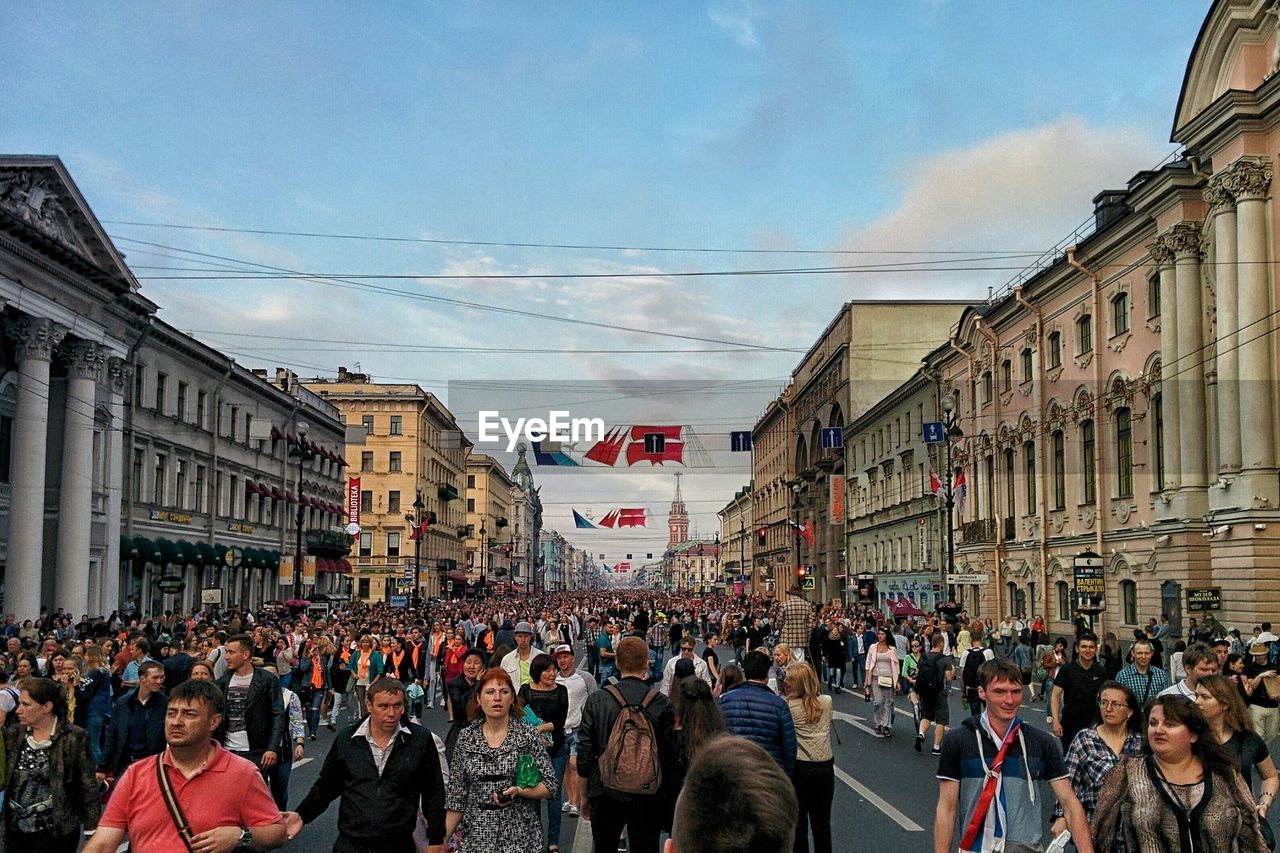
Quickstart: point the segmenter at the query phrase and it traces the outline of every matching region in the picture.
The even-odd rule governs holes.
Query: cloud
[[[1048,249],[1092,217],[1092,197],[1105,188],[1123,187],[1134,173],[1157,163],[1168,150],[1133,127],[1097,127],[1077,117],[1064,117],[1043,125],[1001,133],[965,148],[936,153],[903,164],[897,172],[901,187],[897,207],[869,224],[846,228],[838,243],[843,248],[865,250],[940,250],[960,252],[1040,252]],[[1003,268],[955,272],[860,274],[849,276],[850,295],[857,298],[982,297],[987,286],[999,287],[1032,258],[973,261],[960,266]],[[913,259],[900,256],[871,257],[857,261],[871,264]],[[924,255],[914,260],[939,260]],[[849,264],[848,255],[835,261]]]
[[[755,22],[761,13],[747,0],[733,0],[729,2],[714,3],[708,9],[708,17],[715,25],[730,35],[739,46],[746,48],[754,48],[760,45],[755,29]]]

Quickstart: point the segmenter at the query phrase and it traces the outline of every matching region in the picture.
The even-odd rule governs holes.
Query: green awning
[[[187,540],[180,540],[177,544],[181,550],[183,565],[197,566],[201,565],[201,555],[198,546],[194,543]]]
[[[119,558],[121,562],[131,561],[139,556],[139,552],[133,540],[127,536],[121,533],[120,538],[120,545]]]
[[[215,551],[215,547],[206,542],[198,542],[196,546],[200,556],[200,565],[206,566],[215,564],[219,562],[219,552]]]
[[[183,563],[183,555],[182,550],[178,543],[166,538],[158,538],[155,543],[160,555],[160,562],[164,564],[179,564]]]
[[[133,543],[137,553],[136,559],[144,562],[157,563],[161,561],[162,557],[157,543],[143,536],[134,536]]]

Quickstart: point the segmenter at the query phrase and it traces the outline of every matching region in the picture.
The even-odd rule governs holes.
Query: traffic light
[[[757,531],[757,545],[762,548],[766,547],[767,533],[767,528],[762,526]]]
[[[806,566],[798,566],[796,572],[797,578],[802,579],[806,576]]]

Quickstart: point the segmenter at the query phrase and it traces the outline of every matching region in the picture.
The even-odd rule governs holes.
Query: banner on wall
[[[845,492],[846,482],[843,476],[834,476],[829,479],[829,516],[831,525],[843,525],[845,521]]]
[[[309,555],[304,557],[302,573],[302,584],[305,586],[311,585],[312,586],[316,583],[317,575],[317,557]]]
[[[360,519],[360,477],[349,479],[347,520],[349,524],[354,524],[359,525]]]
[[[278,577],[278,584],[282,586],[293,586],[294,557],[287,555],[282,555],[279,562]]]

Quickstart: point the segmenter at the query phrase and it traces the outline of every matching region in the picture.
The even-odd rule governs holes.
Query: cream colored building
[[[509,584],[511,580],[514,531],[511,524],[513,514],[512,497],[513,481],[500,462],[485,454],[472,454],[467,459],[466,469],[467,485],[465,504],[466,513],[465,562],[468,585],[487,587]]]
[[[720,520],[720,540],[723,559],[721,565],[723,586],[730,593],[750,590],[753,571],[754,549],[758,532],[753,523],[753,489],[749,483],[735,495],[717,514]]]
[[[793,497],[791,485],[795,478],[792,460],[794,431],[791,420],[790,397],[792,388],[788,387],[778,399],[770,402],[752,430],[752,461],[753,465],[751,517],[756,530],[753,534],[752,567],[748,588],[753,595],[784,597],[791,584],[795,567],[795,535],[791,526]],[[764,544],[760,542],[759,533],[764,530]]]
[[[303,385],[341,410],[347,429],[346,458],[349,478],[359,478],[360,528],[352,555],[354,595],[365,602],[388,601],[392,595],[413,595],[415,576],[420,596],[437,596],[449,575],[462,571],[462,546],[459,532],[465,525],[464,503],[465,462],[471,442],[463,435],[451,413],[434,395],[413,384],[374,382],[367,374],[351,373],[341,366],[336,378],[304,379]],[[411,537],[415,517],[429,518],[432,512],[436,520],[428,526],[419,546]],[[414,508],[420,492],[422,507]]]

